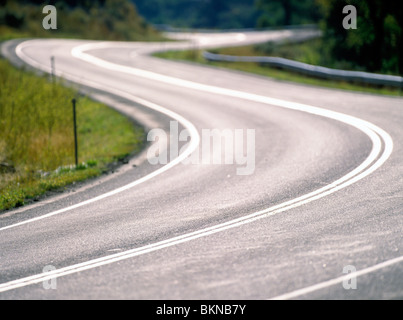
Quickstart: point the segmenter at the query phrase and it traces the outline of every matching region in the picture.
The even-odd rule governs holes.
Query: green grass
[[[106,106],[81,95],[74,89],[65,87],[60,83],[52,83],[45,77],[40,77],[12,67],[7,61],[0,59],[0,211],[24,205],[29,200],[36,199],[52,190],[59,190],[73,183],[101,175],[111,163],[140,151],[144,144],[145,136],[143,129],[135,125],[127,118]],[[79,166],[75,167],[73,117],[71,99],[77,99],[77,106]]]
[[[26,32],[8,27],[3,25],[0,25],[0,41],[4,41],[21,38],[26,38],[30,37],[30,34]]]
[[[232,69],[264,76],[283,81],[288,81],[310,85],[353,91],[363,92],[396,96],[403,96],[403,93],[401,89],[358,84],[340,81],[336,81],[320,79],[303,75],[293,72],[270,67],[264,64],[245,62],[210,62],[203,58],[202,51],[196,49],[187,51],[173,51],[163,52],[155,54],[156,57],[175,60],[189,61],[212,66]],[[234,47],[211,50],[211,52],[219,54],[241,56],[277,56],[299,61],[306,63],[344,69],[363,70],[362,67],[355,67],[346,61],[333,61],[327,51],[321,45],[320,40],[313,40],[305,43],[289,44],[278,46],[269,43],[260,45],[255,45],[240,47]]]
[[[329,44],[322,38],[316,38],[302,42],[292,43],[285,42],[285,43],[276,45],[271,42],[235,48],[225,48],[216,50],[217,53],[230,55],[251,56],[276,56],[309,64],[322,66],[330,68],[357,71],[372,72],[366,69],[365,66],[345,60],[341,60],[335,59],[331,52]],[[378,69],[377,73],[382,73],[382,71]],[[390,71],[389,74],[393,74]]]

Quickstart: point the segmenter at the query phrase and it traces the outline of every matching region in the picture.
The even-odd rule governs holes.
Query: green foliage
[[[143,129],[133,125],[131,121],[104,105],[95,102],[85,97],[79,96],[75,90],[51,82],[45,77],[39,77],[14,68],[4,60],[0,61],[0,210],[22,205],[27,198],[34,198],[50,190],[99,175],[104,171],[108,164],[122,157],[139,151],[142,147],[145,139]],[[78,136],[79,160],[81,164],[75,169],[74,149],[73,116],[71,100],[74,96],[77,100]]]
[[[380,88],[368,85],[361,85],[338,81],[325,80],[307,76],[292,72],[271,67],[264,64],[247,62],[210,62],[203,58],[202,50],[192,50],[190,51],[171,51],[154,54],[158,57],[175,60],[182,60],[195,62],[223,68],[227,68],[260,75],[280,80],[289,81],[305,84],[354,91],[397,96],[402,96],[403,92],[396,88]],[[219,54],[239,56],[254,56],[271,55],[285,57],[307,63],[328,65],[326,64],[331,62],[331,66],[346,69],[353,66],[350,62],[333,60],[327,48],[323,46],[323,39],[316,39],[305,43],[289,44],[279,46],[272,43],[239,47],[222,48],[209,51]]]
[[[309,64],[322,66],[330,68],[349,70],[362,71],[362,68],[360,68],[353,63],[345,60],[339,60],[334,58],[327,44],[327,40],[323,38],[318,38],[302,42],[303,43],[285,43],[281,45],[277,45],[271,42],[260,44],[253,46],[250,55],[275,56],[297,61]]]
[[[332,53],[336,59],[344,60],[348,60],[365,69],[372,72],[376,72],[396,74],[403,74],[403,4],[401,1],[389,0],[348,0],[344,1],[336,0],[318,0],[322,10],[324,18],[322,25],[325,33],[325,39],[327,39],[327,46],[331,48]],[[354,5],[357,10],[357,29],[344,30],[342,23],[345,16],[342,12],[344,5]]]
[[[319,21],[320,17],[319,9],[314,0],[258,0],[257,3],[258,7],[264,12],[259,19],[258,24],[259,27],[268,27],[275,26],[294,25],[316,23]]]
[[[266,27],[277,26],[292,24],[299,24],[314,23],[318,21],[319,13],[314,4],[314,0],[209,0],[192,1],[188,0],[132,0],[138,8],[140,13],[149,21],[155,24],[166,24],[176,27],[226,29]]]
[[[50,1],[22,0],[17,2],[13,0],[2,0],[5,2],[0,11],[0,30],[2,34],[1,38],[5,39],[7,34],[15,35],[19,33],[24,37],[28,36],[33,37],[58,37],[79,38],[99,40],[159,40],[163,37],[150,26],[146,22],[138,13],[136,8],[130,0],[104,0],[92,1],[84,0],[64,1],[60,0],[54,1]],[[47,4],[51,4],[55,5],[57,10],[58,30],[44,30],[42,26],[42,22],[45,16],[42,12],[43,7]]]
[[[132,0],[137,7],[141,15],[154,24],[166,24],[174,27],[197,28],[229,29],[234,28],[252,28],[256,27],[256,21],[260,13],[259,9],[255,6],[255,0],[204,0],[200,1],[178,0]]]
[[[0,67],[0,142],[5,147],[0,153],[2,157],[1,161],[17,163],[24,168],[30,163],[35,165],[30,170],[38,170],[42,168],[49,170],[56,169],[62,159],[67,159],[68,150],[72,147],[72,142],[68,139],[72,117],[68,103],[59,104],[63,101],[68,101],[75,93],[70,90],[63,90],[53,85],[43,78],[34,81],[31,77],[25,76],[21,71],[11,68],[5,61],[1,60]]]

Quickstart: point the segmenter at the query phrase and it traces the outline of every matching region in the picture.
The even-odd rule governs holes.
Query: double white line
[[[369,122],[344,114],[308,105],[296,103],[238,91],[211,86],[157,74],[151,72],[114,64],[92,56],[84,52],[92,49],[109,48],[115,46],[121,47],[123,44],[103,43],[93,43],[77,47],[72,50],[73,56],[77,58],[115,72],[121,72],[190,89],[251,101],[273,106],[304,112],[338,121],[354,127],[367,135],[372,142],[372,149],[366,160],[358,167],[343,177],[332,183],[317,190],[297,198],[252,214],[207,228],[138,248],[58,269],[45,274],[43,273],[5,283],[0,285],[0,293],[22,287],[106,265],[187,242],[205,237],[250,223],[301,206],[329,195],[349,186],[366,177],[382,166],[392,154],[393,148],[393,141],[389,134],[380,128]],[[65,78],[121,96],[171,116],[183,124],[191,133],[192,141],[186,153],[160,170],[165,171],[179,163],[196,149],[200,140],[197,130],[191,123],[182,117],[162,107],[137,98],[127,93],[92,82],[80,80],[75,77],[64,74]],[[129,189],[162,173],[158,170],[150,175],[133,183],[96,198],[87,201],[34,219],[0,229],[0,231],[16,227],[20,225],[32,222],[69,211]],[[17,54],[25,61],[36,67],[42,67],[23,53],[23,46],[29,46],[31,42],[24,42],[17,49]],[[403,258],[393,259],[393,263],[400,262]],[[333,284],[330,280],[329,285]]]

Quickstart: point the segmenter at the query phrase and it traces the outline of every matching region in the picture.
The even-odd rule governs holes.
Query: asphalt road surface
[[[169,155],[166,163],[152,164],[146,150],[114,173],[72,188],[67,192],[0,215],[0,299],[346,299],[403,299],[403,293],[403,99],[399,98],[357,93],[293,84],[238,72],[158,59],[148,56],[154,51],[188,47],[193,48],[238,45],[296,36],[294,31],[273,31],[261,33],[174,34],[177,39],[184,38],[191,42],[143,43],[120,43],[73,40],[50,40],[12,41],[4,44],[1,51],[13,62],[52,72],[49,59],[55,58],[55,73],[73,83],[81,90],[134,118],[155,134],[166,132],[169,144],[165,144]],[[213,162],[214,148],[203,147],[208,130],[231,133],[237,153],[225,163]],[[176,152],[173,131],[178,124],[177,131],[185,134]],[[164,146],[162,133],[149,147]],[[190,154],[194,163],[184,163]]]

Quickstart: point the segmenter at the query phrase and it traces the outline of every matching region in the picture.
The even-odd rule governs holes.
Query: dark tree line
[[[0,0],[0,27],[3,27],[4,32],[11,30],[16,30],[28,36],[41,37],[68,37],[107,40],[143,40],[158,39],[162,37],[139,15],[136,8],[130,0],[20,0]],[[42,20],[44,16],[42,12],[43,7],[48,4],[55,5],[57,9],[58,29],[51,31],[45,31],[42,26]]]
[[[403,2],[394,0],[318,0],[324,17],[323,22],[323,26],[325,33],[325,38],[332,51],[334,58],[352,61],[370,71],[377,72],[403,74]],[[357,10],[357,29],[344,29],[342,23],[343,19],[347,16],[342,12],[345,5],[354,5]]]
[[[313,23],[318,21],[318,12],[311,8],[315,0],[219,0],[132,0],[136,5],[140,13],[149,21],[156,24],[167,24],[176,27],[229,29],[234,28],[249,28],[278,26],[288,24]]]
[[[259,19],[258,24],[259,27],[267,27],[275,25],[276,26],[280,25],[282,26],[315,23],[319,21],[321,17],[320,12],[315,0],[257,0],[257,5],[263,12]]]
[[[403,74],[403,1],[399,0],[229,0],[29,0],[0,0],[0,24],[19,29],[24,29],[41,35],[41,27],[37,22],[42,16],[37,7],[47,4],[53,4],[60,8],[60,20],[64,31],[74,36],[75,34],[89,38],[104,39],[138,39],[139,35],[146,38],[150,35],[150,29],[138,13],[153,24],[168,24],[176,27],[228,29],[233,28],[249,28],[278,26],[313,23],[319,23],[324,31],[324,40],[334,59],[352,62],[358,67],[374,72]],[[347,5],[354,5],[357,10],[357,29],[343,29],[343,8]]]

